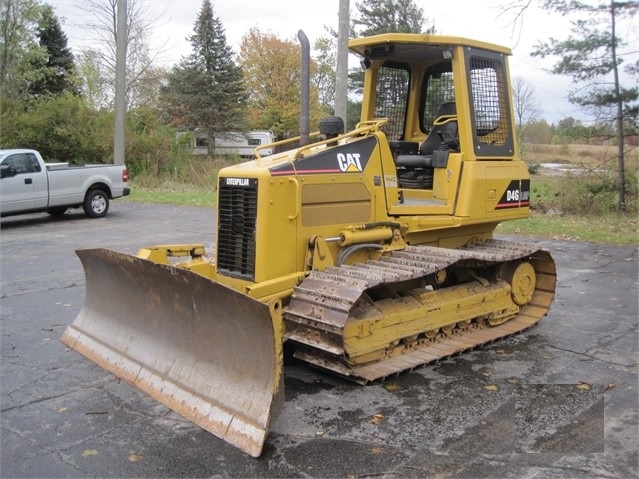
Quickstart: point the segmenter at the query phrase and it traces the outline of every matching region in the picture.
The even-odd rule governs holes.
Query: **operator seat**
[[[433,184],[434,168],[446,168],[448,159],[448,152],[453,151],[459,151],[458,129],[455,102],[447,102],[440,104],[431,130],[427,138],[420,146],[417,154],[398,154],[395,158],[395,163],[397,167],[399,186],[407,188],[431,189]]]
[[[458,136],[456,114],[456,106],[454,102],[447,102],[441,104],[438,108],[432,128],[428,136],[421,146],[419,151],[420,155],[432,155],[434,151],[443,143],[448,143],[456,140]],[[448,120],[445,124],[439,125],[442,122]]]

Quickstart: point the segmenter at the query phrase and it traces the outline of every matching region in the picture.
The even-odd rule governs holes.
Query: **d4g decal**
[[[512,180],[503,194],[494,209],[501,209],[523,207],[528,207],[530,199],[530,180],[526,179],[527,180]]]

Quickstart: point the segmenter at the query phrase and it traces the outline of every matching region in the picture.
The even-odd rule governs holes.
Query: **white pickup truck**
[[[107,214],[109,207],[109,200],[129,195],[128,174],[125,166],[113,165],[100,165],[70,166],[66,163],[45,163],[38,151],[29,149],[9,149],[0,151],[0,216],[6,216],[38,212],[46,212],[56,216],[64,214],[68,208],[77,208],[82,206],[86,215],[91,218],[100,218]]]

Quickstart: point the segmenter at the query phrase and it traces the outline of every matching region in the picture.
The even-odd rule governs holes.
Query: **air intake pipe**
[[[301,44],[301,98],[300,121],[300,146],[304,146],[309,143],[310,129],[310,44],[307,36],[302,30],[298,30],[298,37]]]

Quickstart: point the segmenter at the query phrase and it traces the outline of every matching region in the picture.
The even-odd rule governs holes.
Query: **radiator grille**
[[[253,281],[255,274],[255,262],[256,236],[255,227],[257,212],[257,179],[231,178],[220,178],[218,201],[218,234],[217,257],[217,268],[220,273]]]

